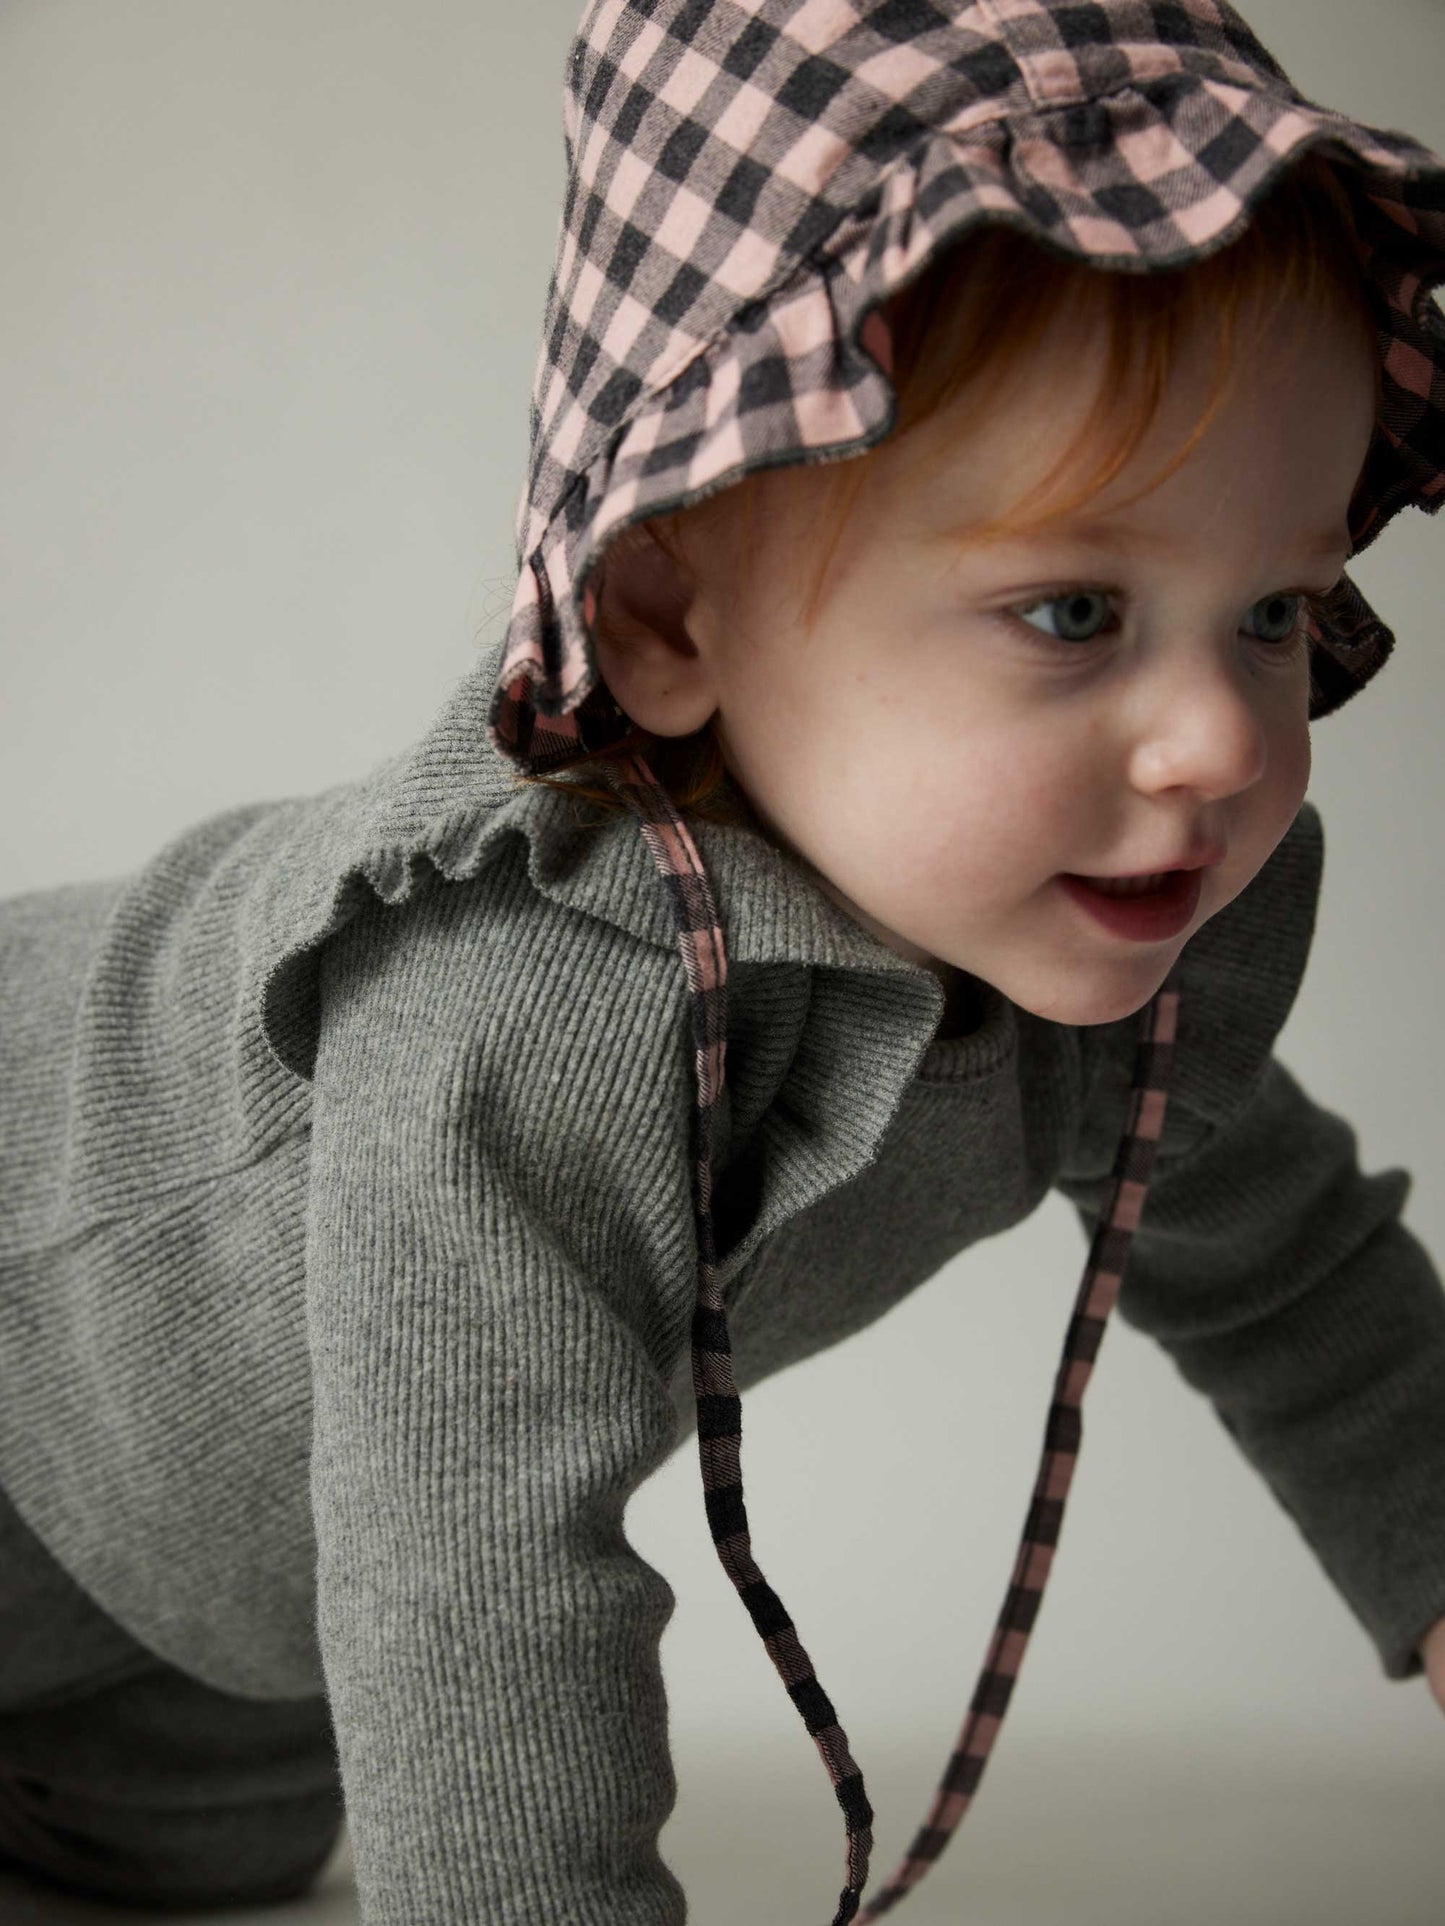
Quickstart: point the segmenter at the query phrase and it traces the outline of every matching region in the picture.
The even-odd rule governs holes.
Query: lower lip
[[[1081,877],[1065,874],[1058,877],[1065,891],[1100,924],[1114,934],[1137,942],[1157,942],[1176,936],[1191,923],[1199,905],[1204,871],[1196,870],[1173,872],[1162,886],[1143,895],[1117,896],[1101,892]]]

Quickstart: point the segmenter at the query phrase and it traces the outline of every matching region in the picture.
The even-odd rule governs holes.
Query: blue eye
[[[1103,604],[1107,613],[1109,591],[1077,588],[1060,595],[1022,606],[1012,612],[1028,627],[1033,627],[1027,620],[1028,615],[1039,609],[1067,611],[1064,620],[1064,631],[1049,638],[1060,641],[1086,641],[1094,639],[1094,634],[1081,634],[1074,630],[1089,627],[1089,604]]]
[[[1003,612],[1014,621],[1023,625],[1033,637],[1065,645],[1086,643],[1097,639],[1101,631],[1091,624],[1090,604],[1103,605],[1107,615],[1110,598],[1123,595],[1121,590],[1074,586],[1054,595]],[[1267,611],[1266,632],[1255,637],[1272,645],[1271,653],[1283,653],[1284,646],[1305,638],[1301,616],[1308,597],[1305,592],[1289,592],[1268,597],[1253,605],[1256,610]],[[1057,634],[1036,628],[1026,618],[1037,610],[1064,611]]]

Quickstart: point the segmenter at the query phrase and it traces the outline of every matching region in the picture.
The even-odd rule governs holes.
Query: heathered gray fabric
[[[513,788],[481,728],[496,654],[464,678],[422,743],[366,777],[313,798],[231,810],[180,837],[133,876],[0,903],[0,1484],[63,1566],[138,1640],[214,1687],[264,1699],[324,1690],[332,1703],[365,1924],[681,1926],[685,1896],[656,1849],[675,1794],[658,1645],[675,1598],[621,1529],[628,1495],[693,1433],[688,1335],[695,1287],[687,991],[669,913],[632,822],[583,829],[562,795]],[[1264,870],[1187,945],[1180,1033],[1160,1161],[1119,1301],[1122,1316],[1165,1342],[1293,1517],[1394,1679],[1418,1671],[1414,1640],[1445,1608],[1445,1295],[1427,1253],[1399,1221],[1407,1173],[1362,1174],[1349,1126],[1318,1107],[1270,1055],[1309,956],[1323,857],[1320,817],[1308,803]],[[989,989],[978,1030],[936,1042],[941,987],[842,914],[796,861],[746,826],[694,828],[727,927],[730,1025],[716,1218],[739,1387],[862,1329],[973,1242],[1023,1220],[1056,1185],[1090,1223],[1122,1128],[1138,1021],[1075,1029],[1038,1020]]]
[[[268,1904],[309,1891],[335,1847],[345,1815],[329,1705],[324,1696],[261,1701],[220,1694],[154,1655],[98,1609],[30,1531],[0,1487],[0,1917],[10,1926],[32,1915],[8,1875],[16,1870],[54,1890],[158,1909]],[[44,1913],[51,1922],[73,1918],[70,1909]]]

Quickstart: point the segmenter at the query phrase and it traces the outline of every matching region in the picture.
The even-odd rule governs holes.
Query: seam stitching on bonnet
[[[1041,93],[1034,83],[1045,65],[1057,65],[1058,71],[1079,71],[1067,47],[1050,47],[1037,54],[1021,56],[1014,46],[1007,21],[998,13],[995,0],[973,0],[974,5],[993,30],[998,44],[1014,63],[1031,105],[1040,112],[1102,102],[1151,82],[1184,77],[1204,85],[1219,84],[1221,80],[1260,94],[1258,67],[1219,48],[1201,49],[1222,69],[1219,76],[1201,73],[1175,50],[1177,43],[1133,43],[1130,51],[1131,71],[1126,81],[1100,95],[1083,85],[1067,85]],[[1290,86],[1289,95],[1297,104],[1302,97]],[[1006,111],[999,118],[1012,118]]]

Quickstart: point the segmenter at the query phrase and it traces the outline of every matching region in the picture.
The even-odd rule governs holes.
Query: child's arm
[[[1445,1616],[1445,1290],[1425,1248],[1399,1220],[1412,1180],[1403,1169],[1362,1174],[1353,1128],[1312,1100],[1283,1065],[1271,1056],[1243,1108],[1210,1130],[1172,1166],[1157,1169],[1119,1291],[1118,1314],[1165,1345],[1188,1383],[1209,1396],[1225,1426],[1297,1524],[1338,1590],[1375,1643],[1387,1677],[1399,1680],[1421,1672],[1420,1640]],[[1059,1183],[1092,1235],[1106,1183],[1065,1176]]]
[[[315,1389],[312,1495],[318,1542],[318,1624],[366,1925],[682,1926],[685,1897],[656,1848],[676,1796],[658,1644],[676,1600],[666,1580],[627,1544],[622,1517],[629,1494],[666,1455],[676,1426],[666,1375],[687,1341],[695,1274],[689,1159],[685,986],[660,951],[656,970],[616,928],[548,905],[527,880],[524,846],[513,843],[481,877],[457,885],[424,873],[419,901],[368,909],[324,954],[307,1252],[307,1310]]]
[[[1431,1691],[1441,1709],[1445,1712],[1445,1618],[1441,1618],[1430,1630],[1421,1644],[1420,1649]]]

